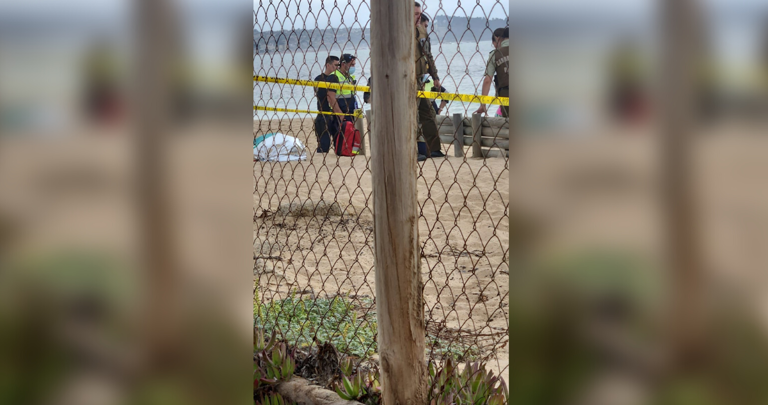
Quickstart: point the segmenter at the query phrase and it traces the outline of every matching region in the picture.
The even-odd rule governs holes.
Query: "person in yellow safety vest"
[[[340,84],[356,84],[355,74],[356,56],[349,54],[343,54],[340,61],[340,67],[334,73],[337,77]],[[344,89],[342,90],[338,90],[336,98],[338,105],[342,112],[349,114],[353,114],[357,108],[357,102],[355,92],[351,90]],[[354,121],[352,115],[344,116],[344,120]]]

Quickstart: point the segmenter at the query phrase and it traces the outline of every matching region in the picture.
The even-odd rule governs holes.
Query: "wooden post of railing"
[[[361,116],[356,118],[355,123],[355,128],[360,132],[361,136],[360,155],[367,155],[366,140],[366,133],[365,116]]]
[[[453,113],[454,135],[454,153],[456,157],[464,157],[464,152],[463,148],[464,146],[464,137],[463,118],[462,114],[458,113]]]
[[[376,117],[372,124],[373,155],[371,160],[374,206],[375,287],[378,328],[378,347],[381,367],[382,403],[390,405],[405,404],[421,405],[427,403],[427,371],[425,359],[425,331],[418,234],[418,210],[416,194],[417,158],[415,152],[417,123],[415,114],[417,110],[414,50],[415,38],[414,3],[409,0],[371,0],[371,44],[372,78],[378,88],[372,94],[372,106]]]
[[[473,114],[472,117],[473,142],[472,146],[473,150],[473,157],[478,158],[483,158],[481,141],[482,135],[482,116],[479,114]]]

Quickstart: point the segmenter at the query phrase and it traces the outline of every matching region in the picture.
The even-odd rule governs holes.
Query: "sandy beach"
[[[254,252],[260,291],[264,300],[285,298],[292,291],[319,296],[342,294],[370,297],[374,296],[373,207],[370,160],[367,156],[341,157],[313,153],[317,144],[310,119],[254,121],[254,136],[277,131],[298,138],[308,147],[307,161],[286,163],[254,162]],[[508,160],[501,158],[481,159],[448,157],[428,160],[418,166],[419,235],[422,248],[421,269],[425,295],[425,317],[431,330],[441,329],[445,336],[459,334],[463,340],[482,347],[491,367],[500,372],[507,366],[508,251],[509,223],[507,212],[509,201]],[[285,216],[285,206],[304,204],[308,200],[315,204],[322,201],[335,207],[313,213],[309,210],[299,217]],[[442,145],[447,153],[450,145]]]

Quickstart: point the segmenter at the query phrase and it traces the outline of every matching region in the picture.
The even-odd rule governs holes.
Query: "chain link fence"
[[[295,138],[304,146],[305,159],[283,162],[254,159],[254,317],[257,328],[276,333],[300,348],[330,341],[343,354],[363,362],[377,359],[373,232],[374,216],[370,164],[370,112],[354,119],[363,136],[363,153],[351,157],[319,152],[315,131],[316,89],[283,81],[258,81],[257,77],[312,80],[324,70],[327,56],[356,55],[356,84],[367,85],[376,61],[370,59],[370,7],[366,1],[273,0],[254,2],[254,144],[281,134]],[[444,103],[437,99],[435,105],[441,114],[436,117],[444,157],[434,157],[418,163],[419,236],[422,253],[421,267],[429,359],[440,361],[449,356],[459,360],[483,361],[498,374],[505,375],[508,367],[508,297],[509,182],[508,171],[509,129],[508,118],[472,119],[480,104],[456,100]],[[497,0],[477,0],[471,3],[433,0],[423,3],[435,63],[445,92],[471,95],[480,94],[494,29],[508,26],[507,5]],[[355,93],[358,108],[369,112],[361,91]],[[498,105],[489,105],[488,116],[496,115]]]

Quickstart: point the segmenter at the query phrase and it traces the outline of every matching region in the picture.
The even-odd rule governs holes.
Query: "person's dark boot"
[[[418,154],[417,160],[418,162],[422,162],[426,160],[428,158],[424,155],[420,154]]]
[[[439,151],[433,151],[435,152],[431,152],[431,157],[434,158],[440,157],[444,157],[446,156],[443,152]]]

